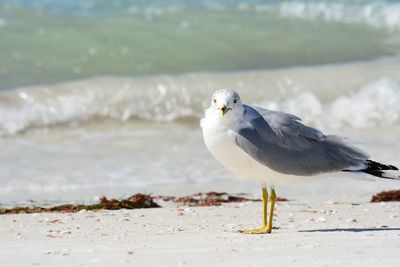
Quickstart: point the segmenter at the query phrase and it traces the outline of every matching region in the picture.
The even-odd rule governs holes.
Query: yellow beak
[[[227,108],[224,104],[220,109],[221,113],[221,117],[225,115],[231,108]]]

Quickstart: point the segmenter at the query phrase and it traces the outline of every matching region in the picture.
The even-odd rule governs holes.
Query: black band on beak
[[[231,111],[231,108],[227,108],[225,105],[220,108],[221,112],[221,115],[224,116],[230,109]]]

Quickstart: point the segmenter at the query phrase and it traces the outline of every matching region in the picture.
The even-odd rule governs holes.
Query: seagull
[[[209,108],[205,110],[205,117],[200,121],[204,141],[206,146],[214,158],[229,170],[238,175],[260,182],[262,186],[262,224],[259,228],[239,231],[246,234],[264,234],[272,232],[272,222],[276,198],[275,185],[292,183],[311,176],[315,176],[326,173],[341,172],[362,173],[381,178],[394,179],[400,179],[398,168],[392,165],[383,164],[370,160],[368,154],[350,144],[346,138],[335,135],[326,135],[319,130],[305,125],[298,117],[284,112],[274,111],[251,105],[242,104],[239,94],[232,89],[220,89],[213,94]],[[267,189],[269,185],[270,195]],[[269,211],[268,202],[270,202]]]

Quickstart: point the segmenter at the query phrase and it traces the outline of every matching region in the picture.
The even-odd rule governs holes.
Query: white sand
[[[0,216],[0,266],[244,266],[399,266],[400,258],[400,203],[361,204],[341,203],[337,204],[321,203],[282,202],[277,205],[277,214],[274,225],[278,227],[271,235],[242,235],[237,230],[258,225],[260,218],[260,203],[229,204],[222,207],[179,208],[173,207],[156,209],[91,212],[82,212],[75,214],[63,214],[57,213],[45,214],[7,215]]]

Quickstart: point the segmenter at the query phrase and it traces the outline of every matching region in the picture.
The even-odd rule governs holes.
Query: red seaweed
[[[225,203],[236,203],[252,201],[262,201],[259,199],[253,199],[240,196],[236,196],[223,192],[208,192],[204,193],[199,193],[178,198],[171,196],[154,196],[142,194],[136,194],[124,199],[108,199],[104,196],[100,197],[98,203],[90,205],[78,204],[67,204],[50,207],[41,207],[35,206],[6,208],[0,208],[0,214],[14,214],[35,213],[52,212],[71,213],[78,212],[81,210],[88,210],[92,211],[105,210],[133,209],[146,208],[157,208],[161,206],[155,202],[156,200],[170,201],[183,206],[219,206]],[[281,198],[277,198],[277,201],[287,201],[287,199]]]
[[[89,210],[93,211],[102,210],[134,209],[143,208],[156,208],[161,207],[156,203],[155,203],[150,195],[136,194],[128,198],[119,200],[115,199],[108,199],[104,196],[100,197],[100,202],[96,204],[91,205],[77,204],[68,204],[51,207],[48,208],[44,207],[30,206],[32,207],[16,207],[8,209],[0,208],[0,214],[15,214],[32,213],[51,212],[55,212],[70,213],[77,212],[81,210]]]
[[[400,190],[393,190],[391,191],[384,191],[372,196],[371,202],[387,202],[400,201]]]
[[[175,201],[178,205],[191,206],[219,206],[224,203],[241,202],[258,201],[262,201],[259,199],[254,199],[243,197],[231,195],[227,193],[223,192],[208,192],[206,193],[199,193],[179,198]],[[277,198],[277,201],[287,201],[287,199],[283,198]]]

